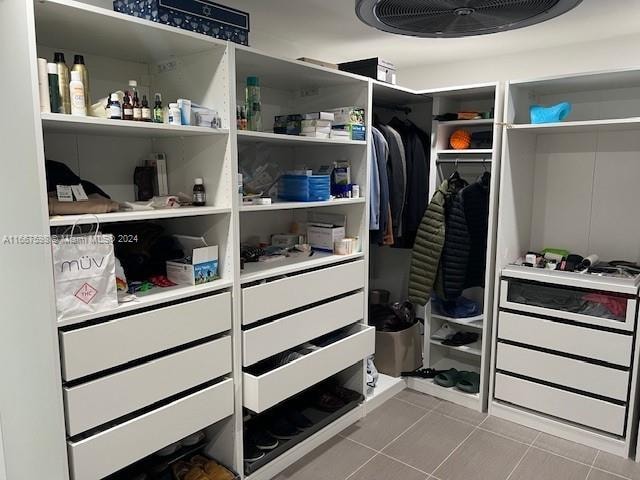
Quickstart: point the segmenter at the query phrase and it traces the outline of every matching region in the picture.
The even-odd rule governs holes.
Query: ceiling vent
[[[540,23],[559,16],[576,7],[583,0],[356,0],[356,13],[364,23],[386,32],[413,36],[433,38],[451,38],[487,34],[516,29]]]

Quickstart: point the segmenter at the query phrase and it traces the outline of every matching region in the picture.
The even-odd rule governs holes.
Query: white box
[[[194,237],[179,235],[175,235],[182,246],[185,254],[185,258],[168,261],[166,262],[167,278],[171,281],[177,284],[197,285],[207,283],[215,280],[219,278],[218,271],[218,246],[208,246],[202,237]]]
[[[315,249],[333,252],[334,248],[334,242],[345,238],[345,227],[342,226],[338,227],[328,227],[316,225],[308,225],[307,230],[308,243]]]

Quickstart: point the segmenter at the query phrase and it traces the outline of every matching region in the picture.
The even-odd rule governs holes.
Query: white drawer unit
[[[598,399],[524,380],[500,373],[496,373],[494,395],[496,399],[529,409],[538,412],[616,435],[623,436],[625,428],[626,407]]]
[[[335,330],[363,320],[364,311],[364,292],[356,293],[279,319],[243,332],[243,365],[247,366]]]
[[[626,370],[621,370],[593,364],[583,361],[502,343],[498,343],[497,352],[497,369],[554,384],[590,393],[620,401],[626,402],[629,390],[630,373]]]
[[[633,336],[585,327],[524,315],[501,311],[498,317],[498,338],[501,339],[601,361],[612,364],[627,367],[631,366],[633,346]]]
[[[614,292],[606,292],[532,281],[528,280],[503,277],[500,290],[500,307],[533,314],[554,317],[582,323],[629,331],[634,331],[637,306],[637,299],[626,294]]]
[[[102,371],[110,368],[229,330],[231,326],[231,293],[223,293],[186,302],[168,306],[116,319],[90,326],[60,333],[63,379],[69,381]]]
[[[242,325],[248,325],[260,320],[359,289],[364,287],[365,275],[364,261],[360,260],[292,276],[249,287],[242,288]]]
[[[67,414],[66,418],[68,435],[72,436],[90,429],[197,386],[231,372],[231,338],[227,336],[216,340],[156,359],[138,366],[76,386],[64,388],[64,397]]]
[[[244,406],[255,412],[259,413],[333,375],[345,369],[372,354],[375,346],[375,328],[359,324],[353,327],[353,333],[349,336],[327,346],[323,347],[296,360],[259,376],[255,376],[247,372],[243,372]]]
[[[233,413],[233,381],[228,379],[128,421],[81,440],[68,442],[68,450],[72,476],[74,480],[99,480],[172,443],[229,416]]]

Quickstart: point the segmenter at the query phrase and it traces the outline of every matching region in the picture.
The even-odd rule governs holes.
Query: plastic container
[[[279,198],[290,201],[325,201],[330,199],[330,175],[313,175],[309,176],[303,175],[284,175],[279,179],[278,192]]]

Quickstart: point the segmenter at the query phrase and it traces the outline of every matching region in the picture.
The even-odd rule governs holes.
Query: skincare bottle
[[[132,101],[133,111],[133,120],[138,121],[142,121],[142,106],[141,106],[137,91],[135,90],[134,89]]]
[[[58,76],[60,103],[61,107],[58,113],[71,114],[71,104],[69,87],[70,79],[69,70],[65,62],[64,52],[55,52],[54,57],[54,62],[56,63]]]
[[[122,108],[120,103],[118,94],[113,92],[110,96],[110,100],[108,104],[108,108],[107,113],[109,119],[122,119]]]
[[[88,112],[91,105],[90,97],[89,82],[89,76],[88,71],[85,64],[83,55],[74,55],[74,64],[71,71],[76,71],[80,72],[85,94],[85,105]]]
[[[164,123],[164,111],[162,105],[162,98],[160,93],[155,93],[155,103],[153,113],[153,119],[154,123]]]
[[[150,122],[152,121],[151,114],[151,110],[149,107],[148,101],[146,95],[143,95],[141,110],[141,113],[142,121],[146,122]]]
[[[51,112],[56,113],[61,113],[61,107],[59,86],[58,71],[56,63],[48,63],[47,66],[48,77],[49,87],[49,97]]]
[[[84,87],[82,83],[80,72],[74,70],[71,74],[71,81],[69,86],[71,105],[71,115],[86,116],[87,114],[85,99]]]
[[[47,60],[43,58],[37,58],[38,72],[39,101],[41,113],[51,113],[51,104]],[[53,112],[57,114],[57,110]]]
[[[122,110],[122,119],[125,120],[133,120],[133,107],[131,104],[129,91],[125,91],[125,94],[123,99]]]
[[[262,131],[261,102],[260,83],[258,77],[254,76],[247,77],[246,95],[248,130],[255,131]]]
[[[192,202],[193,206],[204,206],[206,203],[206,195],[205,188],[203,184],[203,178],[196,178],[194,181],[193,194],[193,198]]]
[[[170,103],[169,106],[169,123],[172,125],[181,125],[181,112],[179,107],[177,103]]]

